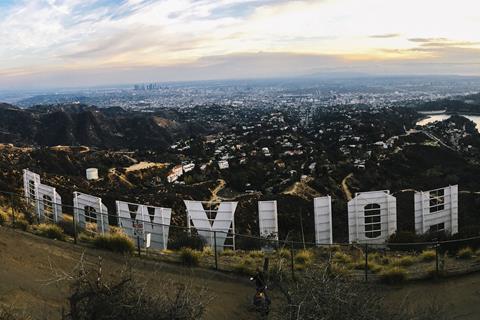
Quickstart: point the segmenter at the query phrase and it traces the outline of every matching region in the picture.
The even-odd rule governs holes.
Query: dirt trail
[[[353,173],[351,173],[345,177],[342,181],[341,184],[343,192],[347,201],[350,201],[352,198],[352,194],[348,186],[347,182],[352,176],[353,178]]]
[[[108,174],[111,179],[113,177],[111,176],[116,176],[121,182],[125,184],[129,187],[131,188],[135,187],[126,177],[125,175],[117,171],[116,168],[110,168]]]
[[[296,196],[297,196],[306,200],[309,201],[314,198],[322,195],[317,191],[308,185],[306,181],[299,181],[301,182],[296,182],[282,193],[284,194]]]
[[[104,270],[119,270],[124,263],[123,256],[112,253],[85,248],[62,242],[47,239],[8,228],[0,227],[0,303],[12,304],[27,311],[37,319],[60,319],[62,306],[65,306],[68,289],[65,285],[47,284],[47,280],[52,278],[51,265],[62,270],[72,270],[84,250],[86,262],[95,263],[100,255],[104,260],[103,266]],[[133,259],[135,272],[138,276],[152,284],[161,283],[167,278],[179,283],[190,283],[194,286],[205,286],[217,298],[208,307],[206,319],[251,319],[253,315],[247,310],[249,298],[254,290],[248,280],[225,274],[203,269],[190,269],[170,264],[153,262],[144,260]]]
[[[224,189],[224,188],[226,184],[225,180],[221,179],[218,179],[219,184],[212,190],[210,190],[212,194],[209,201],[210,202],[212,203],[219,202],[222,200],[218,195],[219,192]]]

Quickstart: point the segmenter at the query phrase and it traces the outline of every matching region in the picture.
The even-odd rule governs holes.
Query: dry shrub
[[[313,253],[307,250],[302,250],[295,254],[294,259],[295,264],[303,265],[310,264],[313,260]]]
[[[446,320],[443,310],[432,302],[432,307],[419,309],[412,312],[412,308],[404,305],[394,308],[385,304],[382,295],[382,291],[373,283],[367,284],[363,282],[352,279],[354,278],[333,276],[328,269],[332,269],[333,264],[329,267],[311,268],[297,278],[297,281],[277,284],[281,292],[285,295],[286,301],[281,307],[276,318],[283,320],[314,320],[318,319],[329,320],[345,319],[352,320],[402,320],[406,319],[415,320]]]
[[[382,267],[378,264],[372,261],[368,261],[367,265],[365,265],[365,261],[358,261],[353,264],[354,269],[359,270],[365,270],[365,268],[374,273],[377,273],[381,271],[382,269]]]
[[[73,221],[72,216],[67,215],[63,215],[63,219],[58,221],[58,223],[57,223],[60,228],[62,228],[64,234],[74,237],[75,233]]]
[[[331,263],[329,266],[328,271],[331,276],[336,277],[348,277],[352,275],[352,271],[347,265],[338,263]]]
[[[390,284],[398,284],[404,282],[407,278],[407,272],[405,269],[398,267],[393,267],[383,270],[380,274],[380,279],[383,283]]]
[[[247,275],[251,275],[253,272],[255,268],[255,262],[252,258],[246,257],[239,262],[234,264],[233,266],[233,270],[238,273]]]
[[[20,312],[16,310],[11,306],[0,305],[0,320],[32,320],[32,317],[31,317],[24,312]]]
[[[415,258],[411,256],[403,256],[403,257],[393,260],[392,263],[394,266],[398,266],[405,267],[412,266],[415,262]]]
[[[205,246],[202,251],[202,255],[208,257],[208,256],[212,256],[214,255],[214,251],[212,247],[208,246]]]
[[[14,227],[23,231],[27,231],[29,226],[29,222],[23,218],[18,218],[20,219],[15,219],[14,226]]]
[[[93,245],[100,249],[104,249],[115,252],[124,253],[133,253],[135,249],[135,246],[132,240],[127,236],[123,234],[117,234],[110,234],[100,235],[96,236],[93,240]]]
[[[263,251],[259,250],[253,250],[248,253],[248,256],[252,258],[257,259],[263,258],[265,254],[264,253]]]
[[[201,252],[190,248],[182,248],[180,252],[180,256],[181,262],[185,265],[190,267],[197,266],[200,264]]]
[[[430,262],[434,261],[436,257],[436,253],[435,250],[424,250],[420,255],[420,260],[424,262]]]
[[[472,248],[468,247],[460,249],[457,255],[459,259],[466,259],[464,260],[470,259],[474,256],[474,252]]]
[[[279,257],[283,259],[290,259],[291,255],[291,253],[289,249],[285,248],[281,248],[276,251],[276,252]]]
[[[87,269],[82,261],[73,273],[66,277],[62,275],[63,279],[69,281],[71,286],[71,292],[68,298],[70,310],[64,319],[77,320],[88,320],[92,319],[103,320],[111,319],[124,320],[166,320],[171,319],[186,320],[201,319],[211,298],[204,288],[196,289],[190,284],[179,284],[167,279],[157,282],[161,287],[154,290],[136,278],[134,273],[128,264],[122,271],[114,270],[109,275],[104,275],[100,262],[95,269]]]
[[[63,233],[63,229],[57,225],[53,224],[46,224],[44,223],[37,226],[36,225],[35,232],[37,234],[47,238],[59,240],[64,241],[65,239],[65,234]]]
[[[220,252],[220,256],[230,257],[231,256],[235,256],[235,251],[234,251],[231,249],[226,249]]]
[[[1,226],[5,225],[8,220],[8,216],[5,212],[1,211],[0,212],[0,226]]]
[[[333,257],[333,261],[339,263],[347,264],[352,262],[352,257],[344,252],[338,251],[334,253]]]

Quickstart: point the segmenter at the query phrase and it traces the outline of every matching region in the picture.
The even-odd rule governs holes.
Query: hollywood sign
[[[358,192],[348,203],[348,231],[350,243],[368,243],[379,244],[384,243],[397,229],[396,198],[387,190],[382,191]],[[229,246],[235,248],[235,213],[238,202],[221,202],[216,204],[184,200],[187,211],[187,226],[189,230],[195,229],[199,236],[203,238],[209,246],[216,246],[219,250]],[[120,201],[116,201],[116,211],[119,225],[127,235],[137,240],[144,246],[146,234],[150,234],[149,241],[152,248],[167,249],[170,222],[172,213],[170,208],[157,207]],[[415,231],[419,234],[431,231],[446,231],[454,234],[458,232],[458,185],[433,190],[415,192]],[[42,184],[39,175],[24,169],[24,190],[27,203],[33,206],[40,221],[48,220],[55,222],[62,221],[61,198],[53,187]],[[74,191],[74,211],[76,221],[81,228],[87,228],[89,224],[95,228],[97,232],[104,233],[108,231],[110,223],[108,209],[102,202],[101,198]],[[332,201],[330,196],[314,198],[314,219],[315,241],[317,245],[333,243],[332,224]],[[258,201],[258,216],[259,232],[262,237],[278,240],[278,214],[276,201]]]

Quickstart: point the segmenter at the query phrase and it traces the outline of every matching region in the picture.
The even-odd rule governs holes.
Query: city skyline
[[[72,0],[59,1],[49,0],[19,1],[1,0],[0,7],[0,88],[71,86],[96,85],[145,81],[177,81],[296,76],[331,73],[402,74],[439,74],[480,75],[480,18],[475,1],[461,0],[455,2],[426,0],[422,1],[338,0],[299,1],[179,0],[152,1]]]

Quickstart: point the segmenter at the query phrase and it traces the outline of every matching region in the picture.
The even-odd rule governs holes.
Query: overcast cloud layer
[[[314,0],[310,1],[254,0],[65,0],[36,0],[20,1],[0,0],[0,89],[23,87],[71,86],[150,81],[166,81],[287,76],[327,72],[357,72],[381,74],[447,74],[480,75],[480,4],[474,0]]]

